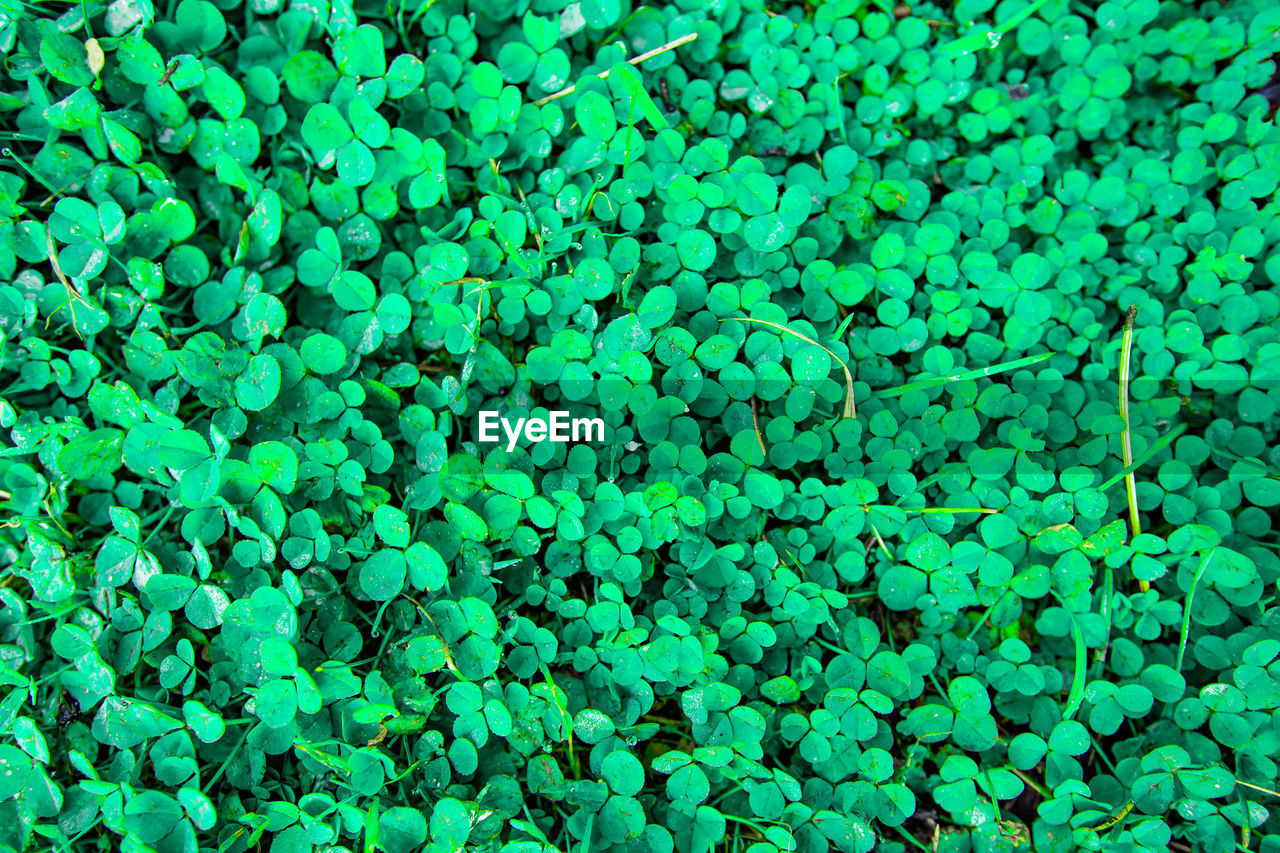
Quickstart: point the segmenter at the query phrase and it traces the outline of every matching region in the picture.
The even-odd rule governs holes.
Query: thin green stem
[[[1043,786],[1037,782],[1025,772],[1011,765],[1007,768],[1020,778],[1026,784],[1043,797],[1047,799],[1051,797],[1050,792]]]
[[[848,654],[847,650],[841,648],[833,644],[813,636],[812,640],[823,647],[838,654]]]
[[[1095,752],[1103,761],[1111,771],[1113,775],[1120,776],[1115,765],[1094,736],[1090,733],[1090,738]]]
[[[954,708],[954,706],[947,691],[936,678],[933,672],[929,672],[929,678],[937,690],[941,699],[949,706]]]
[[[73,607],[37,618],[28,619],[11,624],[17,626],[37,624],[59,618],[72,613],[84,606],[86,602],[79,602]]]
[[[921,850],[928,852],[930,848],[916,838],[899,825],[894,825],[894,829],[904,838]]]
[[[20,166],[21,169],[31,176],[43,186],[51,193],[56,192],[55,187],[33,169],[24,161],[13,153],[9,147],[4,147],[0,149],[0,156],[8,157]]]
[[[162,529],[177,507],[171,505],[164,513],[159,523],[154,526],[150,532],[143,539],[139,546],[139,550],[144,550],[146,545],[157,532]]]
[[[208,780],[201,789],[202,793],[208,793],[225,772],[229,765],[237,756],[251,732],[253,731],[253,727],[247,727],[243,733],[213,777]]]
[[[753,828],[763,836],[767,830],[760,822],[747,818],[735,815],[725,814],[721,816],[727,821],[730,821]],[[777,826],[782,826],[786,828],[790,831],[790,827],[779,822],[770,822]]]
[[[87,834],[99,825],[103,820],[103,816],[101,814],[86,827],[74,836],[70,837],[60,849],[69,851],[74,849],[75,842]]]
[[[986,623],[994,610],[1008,593],[1010,590],[1006,590],[990,605],[989,605],[978,622],[966,637],[966,640],[973,638]]]

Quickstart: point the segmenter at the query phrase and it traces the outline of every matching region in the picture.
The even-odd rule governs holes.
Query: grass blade
[[[839,341],[847,330],[856,314],[850,313],[838,326],[833,335],[833,340]]]
[[[1072,634],[1075,645],[1075,658],[1074,673],[1066,707],[1063,713],[1063,720],[1071,720],[1082,704],[1084,697],[1086,665],[1086,649],[1081,629],[1075,615],[1056,591],[1050,591],[1067,612],[1070,617],[1072,626]]]
[[[1130,476],[1153,457],[1186,431],[1188,425],[1182,422],[1165,434],[1161,436],[1140,456],[1101,485],[1099,489],[1104,492],[1123,479]]]
[[[378,820],[379,816],[378,801],[375,799],[370,805],[366,814],[364,826],[365,832],[364,849],[365,853],[375,853],[379,845]]]
[[[1236,784],[1271,795],[1276,797],[1280,797],[1280,791],[1278,791],[1251,783],[1236,779]]]
[[[842,418],[855,418],[856,414],[852,375],[846,363],[830,349],[811,338],[786,326],[762,319],[745,317],[736,317],[732,318],[722,318],[720,322],[736,321],[762,324],[792,335],[822,349],[840,364],[844,373],[846,388],[846,396],[842,414]]]
[[[1273,466],[1269,465],[1256,457],[1243,457],[1225,450],[1217,448],[1211,448],[1211,453],[1231,459],[1237,462],[1241,462],[1256,466],[1272,475],[1273,478],[1280,478],[1280,470]]]
[[[938,52],[944,57],[952,59],[984,49],[993,49],[999,45],[1004,35],[1027,19],[1048,1],[1046,0],[1036,0],[1003,23],[993,28],[969,32],[960,39],[942,45]]]
[[[1112,611],[1113,607],[1112,598],[1114,591],[1114,570],[1110,563],[1106,563],[1104,571],[1104,577],[1102,585],[1102,597],[1101,606],[1105,632],[1105,639],[1102,647],[1095,652],[1095,661],[1105,663],[1109,647],[1112,628]]]
[[[955,382],[981,378],[1047,361],[1055,353],[1043,353],[996,365],[942,377],[932,377],[877,391],[876,395],[880,397],[898,396],[906,392],[931,388]]]
[[[927,508],[902,508],[902,512],[909,513],[934,514],[994,514],[1000,511],[993,508],[971,507],[929,507]]]
[[[1200,563],[1194,576],[1185,601],[1178,654],[1175,668],[1177,672],[1181,672],[1189,633],[1191,610],[1195,591],[1206,570],[1216,553],[1216,547],[1205,554]]]
[[[658,47],[632,58],[626,61],[631,65],[635,66],[649,59],[697,39],[699,35],[695,32],[687,34]],[[534,102],[537,107],[569,95],[576,91],[576,85],[571,85],[563,89]],[[611,69],[597,73],[597,77],[604,79],[610,76]]]
[[[1036,0],[1025,7],[1006,21],[997,27],[997,30],[1002,33],[1006,33],[1019,25],[1046,4],[1047,0]]]
[[[756,398],[753,394],[751,398],[751,408],[753,427],[754,433],[762,454],[762,462],[768,458],[768,452],[761,433],[757,411]]]

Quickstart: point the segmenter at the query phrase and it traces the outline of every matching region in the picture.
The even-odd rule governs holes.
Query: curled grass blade
[[[856,414],[852,375],[845,361],[838,356],[831,350],[817,341],[784,325],[761,319],[745,317],[722,318],[720,322],[735,321],[762,324],[785,332],[822,349],[840,364],[844,373],[846,388],[846,396],[842,414],[842,418],[855,418]]]
[[[574,751],[573,722],[561,697],[562,692],[555,683],[549,670],[545,663],[540,663],[540,671],[550,689],[553,701],[560,714],[565,733],[565,741],[567,745],[567,752],[571,769],[576,780],[581,778],[579,763]]]
[[[1216,548],[1211,548],[1202,558],[1194,576],[1185,601],[1179,646],[1176,662],[1176,671],[1181,672],[1188,640],[1192,605],[1196,589],[1210,563],[1216,554]]]
[[[1084,697],[1086,666],[1086,649],[1081,629],[1075,615],[1056,591],[1050,591],[1067,612],[1070,617],[1072,626],[1072,635],[1075,646],[1075,660],[1073,677],[1067,703],[1063,713],[1063,720],[1071,720],[1082,704]]]

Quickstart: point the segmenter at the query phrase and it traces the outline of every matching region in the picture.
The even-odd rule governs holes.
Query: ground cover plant
[[[0,850],[319,853],[912,851],[1280,851],[1280,646],[1277,409],[1280,404],[1280,134],[1273,119],[1280,12],[1266,0],[977,0],[890,2],[454,0],[2,0],[0,26]],[[520,419],[561,411],[605,421],[604,442],[477,443],[479,411]]]

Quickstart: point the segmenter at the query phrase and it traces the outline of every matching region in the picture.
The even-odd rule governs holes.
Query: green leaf
[[[405,556],[396,550],[385,549],[379,551],[363,564],[359,572],[360,589],[370,598],[376,601],[386,601],[398,595],[403,588],[408,572]]]
[[[419,849],[426,838],[428,829],[426,820],[418,810],[402,806],[387,809],[378,819],[378,840],[379,848],[387,853],[410,853]]]
[[[338,81],[340,75],[331,61],[318,51],[312,50],[303,50],[291,56],[284,64],[283,79],[290,95],[305,103],[316,104],[327,99]],[[322,112],[316,119],[318,121],[326,114]]]
[[[613,136],[617,128],[613,106],[607,98],[596,92],[586,92],[578,100],[574,107],[574,117],[584,133],[588,138],[606,142]]]
[[[235,381],[235,396],[237,404],[249,411],[261,411],[273,403],[280,392],[281,378],[280,364],[272,356],[263,354],[253,357],[249,362],[244,372]]]
[[[352,131],[342,114],[334,107],[327,103],[317,103],[308,110],[302,125],[302,137],[317,158],[322,160],[353,139]]]
[[[623,796],[636,796],[644,787],[644,773],[643,766],[631,753],[624,751],[615,751],[608,754],[602,761],[600,774],[603,781],[607,783],[612,791]]]
[[[124,433],[117,429],[108,429],[95,430],[76,438],[66,444],[58,455],[58,465],[66,475],[74,479],[88,479],[112,474],[123,465],[122,452]]]
[[[287,494],[293,491],[296,485],[299,468],[297,454],[288,446],[280,442],[270,441],[253,445],[249,453],[249,464],[256,476],[265,484],[270,486],[281,494]]]
[[[310,370],[322,376],[334,373],[341,369],[347,358],[347,351],[341,341],[327,334],[317,333],[310,336],[303,341],[299,353],[305,366]]]
[[[297,692],[292,680],[277,678],[264,683],[259,689],[255,701],[256,714],[264,724],[272,728],[278,728],[288,725],[293,721],[297,708]]]
[[[387,70],[382,33],[374,25],[364,24],[349,32],[342,34],[334,43],[334,57],[337,65],[343,74],[354,76],[381,77]]]

